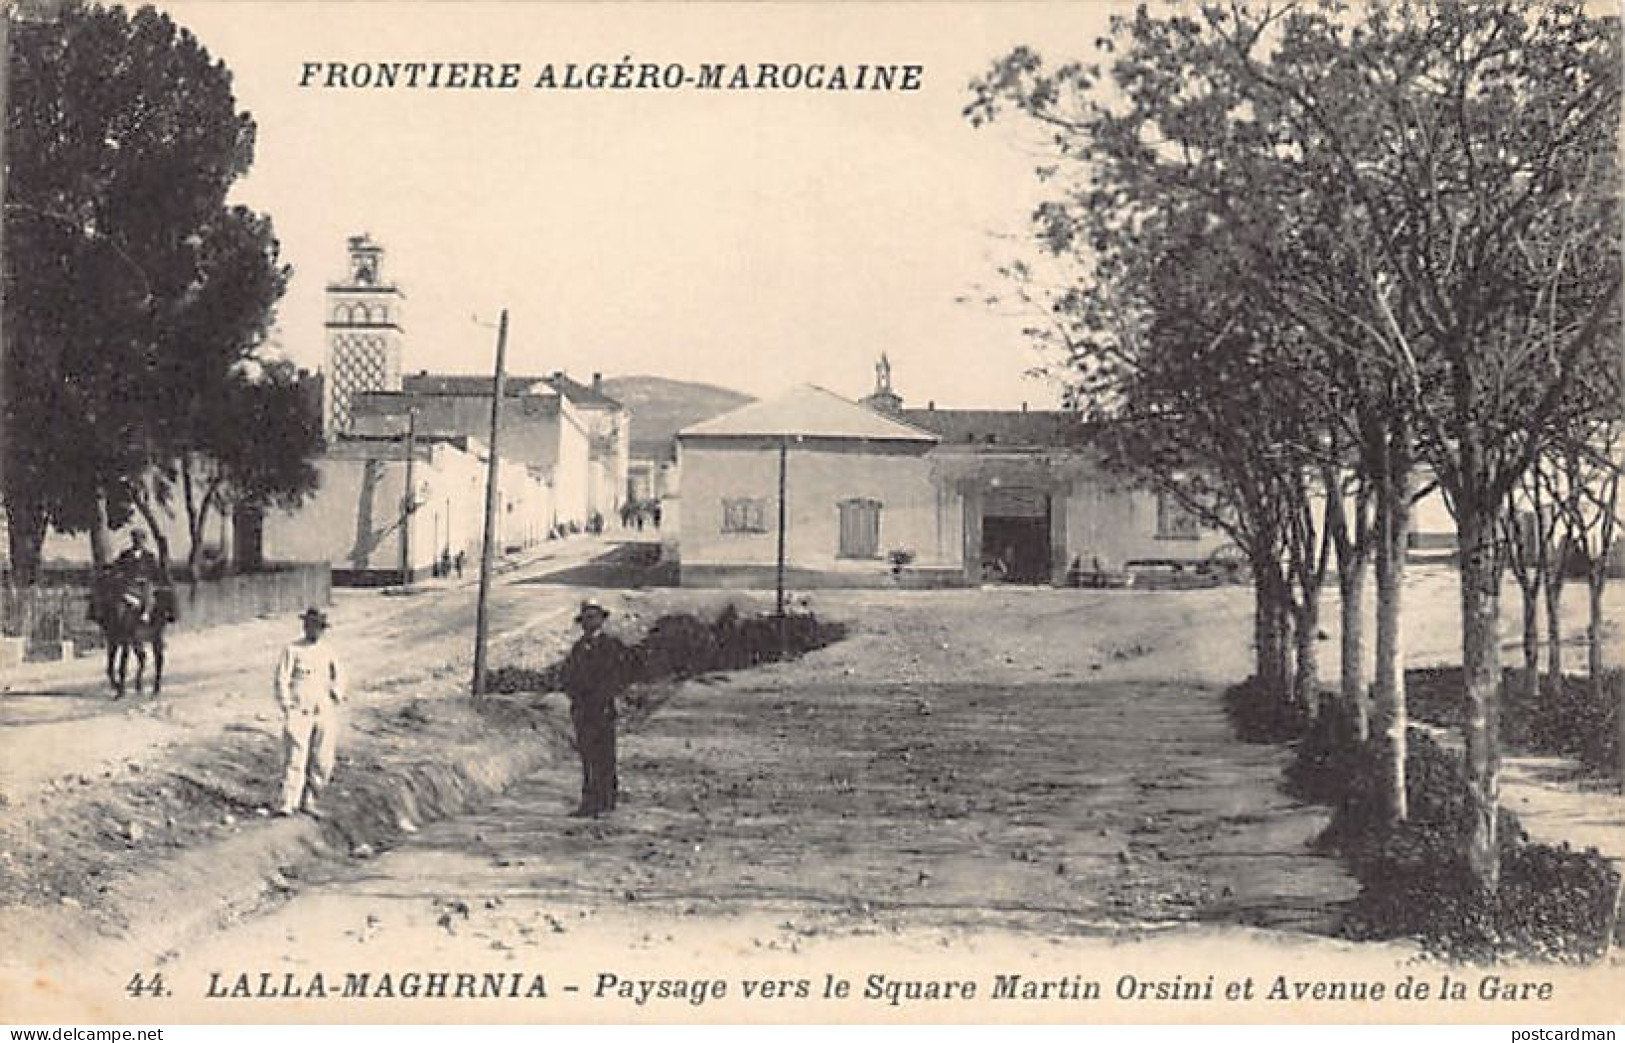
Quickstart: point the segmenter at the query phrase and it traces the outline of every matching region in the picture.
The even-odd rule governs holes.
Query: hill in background
[[[635,375],[603,379],[602,391],[626,407],[631,415],[631,457],[663,459],[669,454],[671,442],[677,431],[733,410],[754,400],[751,396],[715,385],[675,380],[660,377]]]

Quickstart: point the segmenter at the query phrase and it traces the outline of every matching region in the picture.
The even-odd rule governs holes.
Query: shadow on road
[[[109,692],[104,688],[94,691],[81,688],[71,691],[34,690],[8,691],[0,705],[0,727],[30,724],[58,723],[90,718],[107,713],[113,701]],[[134,702],[132,698],[116,704],[121,710]]]
[[[628,542],[619,545],[585,563],[538,576],[516,581],[515,585],[585,587],[601,589],[634,589],[652,587],[674,587],[678,585],[678,571],[675,563],[660,561],[660,545],[648,542]]]

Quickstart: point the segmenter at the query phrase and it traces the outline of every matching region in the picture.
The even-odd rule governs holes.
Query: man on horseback
[[[113,569],[123,582],[123,598],[139,611],[139,619],[144,624],[152,622],[156,588],[162,583],[163,575],[158,559],[146,546],[146,533],[139,528],[130,532],[130,544],[115,560]]]
[[[107,675],[117,698],[124,694],[127,663],[132,654],[137,661],[136,690],[142,690],[146,661],[144,646],[150,646],[154,659],[153,694],[161,690],[164,661],[164,627],[176,621],[175,602],[158,559],[146,548],[146,533],[132,530],[129,547],[93,576],[88,617],[102,629],[107,651]]]

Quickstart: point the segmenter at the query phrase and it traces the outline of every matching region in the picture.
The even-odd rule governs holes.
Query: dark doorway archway
[[[996,486],[987,490],[984,500],[982,526],[982,554],[985,575],[991,579],[1024,584],[1046,584],[1052,581],[1051,556],[1051,506],[1049,493],[1045,489],[1017,486]]]

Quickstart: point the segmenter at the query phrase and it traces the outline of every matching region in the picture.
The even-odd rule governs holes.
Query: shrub
[[[1223,698],[1226,711],[1239,738],[1246,743],[1275,744],[1292,741],[1304,733],[1309,721],[1301,707],[1284,694],[1267,688],[1254,677],[1225,691]]]
[[[1314,720],[1298,741],[1296,758],[1286,768],[1287,791],[1296,797],[1314,802],[1334,804],[1347,797],[1350,780],[1360,776],[1367,753],[1355,742],[1353,731],[1330,697],[1322,701],[1327,711]]]
[[[554,670],[540,671],[517,667],[503,666],[487,672],[485,688],[486,693],[501,694],[547,691],[555,686]]]
[[[689,678],[716,671],[740,669],[800,655],[844,638],[846,629],[839,624],[823,623],[810,613],[790,613],[783,616],[754,616],[743,619],[734,605],[726,606],[714,622],[708,623],[689,613],[668,614],[656,620],[640,643],[631,647],[634,678],[641,682]],[[557,686],[557,664],[541,671],[502,666],[488,673],[487,690],[493,692],[548,691]]]
[[[652,625],[640,646],[643,679],[650,680],[670,677],[685,678],[696,676],[718,668],[719,662],[716,628],[689,614],[674,614],[661,617]]]
[[[1597,959],[1607,952],[1621,877],[1599,853],[1532,843],[1514,814],[1499,808],[1500,886],[1493,896],[1477,891],[1464,858],[1472,811],[1462,760],[1423,731],[1411,729],[1407,745],[1407,822],[1390,825],[1384,813],[1380,740],[1357,744],[1337,713],[1329,713],[1301,732],[1296,757],[1285,771],[1285,788],[1298,797],[1332,805],[1335,815],[1318,843],[1341,853],[1362,887],[1344,919],[1343,932],[1358,938],[1413,937],[1435,953],[1456,959],[1481,961],[1510,957],[1578,962]],[[1292,707],[1250,681],[1226,692],[1225,704],[1243,741],[1289,740],[1301,724]],[[1459,671],[1414,672],[1408,679],[1417,715],[1443,723],[1462,719]],[[1550,722],[1519,708],[1529,742],[1562,733],[1572,742],[1577,721],[1603,721],[1602,708],[1576,683],[1544,701],[1569,700],[1571,709],[1557,711]],[[1591,723],[1594,731],[1614,732]]]
[[[1589,678],[1565,676],[1561,685],[1544,684],[1537,700],[1532,704],[1519,693],[1504,700],[1503,723],[1510,747],[1520,752],[1573,756],[1595,773],[1614,778],[1620,767],[1617,687],[1621,682],[1621,670],[1617,668],[1605,672],[1600,699]],[[1519,692],[1510,677],[1502,690],[1509,693]]]
[[[1612,778],[1619,769],[1617,686],[1621,671],[1616,668],[1606,673],[1600,699],[1587,677],[1564,676],[1560,685],[1542,683],[1538,696],[1531,701],[1519,683],[1521,671],[1509,668],[1504,671],[1501,692],[1501,736],[1506,752],[1574,757],[1594,774]],[[1467,708],[1459,667],[1410,670],[1406,674],[1408,708],[1416,719],[1447,728],[1463,725]]]
[[[788,613],[782,616],[764,615],[741,619],[730,605],[719,618],[715,628],[720,654],[726,669],[743,668],[798,656],[830,644],[844,636],[844,628],[837,624],[823,623],[810,613]]]
[[[1342,852],[1361,886],[1344,929],[1361,938],[1413,937],[1436,952],[1458,959],[1485,960],[1508,956],[1576,961],[1597,958],[1604,950],[1620,878],[1596,851],[1581,853],[1531,842],[1513,813],[1499,809],[1498,828],[1502,885],[1493,897],[1476,891],[1463,855],[1473,813],[1461,760],[1424,732],[1412,729],[1407,740],[1408,821],[1390,826],[1381,813],[1379,746],[1345,743],[1339,752],[1326,727],[1311,732],[1300,746],[1298,761],[1287,770],[1289,785],[1299,793],[1334,804],[1337,811],[1321,842]]]

